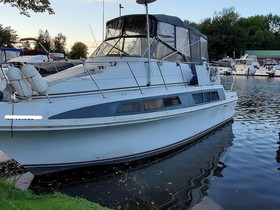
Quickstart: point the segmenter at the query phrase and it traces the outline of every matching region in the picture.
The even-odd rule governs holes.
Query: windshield
[[[200,62],[208,59],[208,55],[207,38],[203,36],[197,31],[187,26],[180,22],[181,26],[176,25],[178,20],[167,16],[160,15],[155,18],[155,16],[150,16],[150,24],[149,22],[150,30],[149,38],[150,54],[150,58],[162,60],[190,62]],[[125,16],[117,18],[107,22],[106,29],[106,36],[105,40],[90,57],[101,56],[127,56],[148,57],[147,28],[146,19],[145,15],[133,15],[131,16]]]
[[[252,64],[252,60],[236,60],[236,65],[251,65]]]
[[[118,38],[104,41],[93,54],[91,57],[98,56],[126,56],[143,57],[147,57],[147,38],[133,37],[129,37],[131,38]],[[155,39],[149,38],[150,44],[150,53],[151,53],[150,57],[154,59],[164,59],[172,61],[177,60],[184,60],[184,56],[181,55],[178,51],[174,51],[174,50],[158,40],[154,38]]]

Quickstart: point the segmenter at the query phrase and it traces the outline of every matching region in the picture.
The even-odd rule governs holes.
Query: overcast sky
[[[94,37],[98,42],[102,40],[103,12],[103,0],[50,0],[51,6],[55,11],[55,15],[48,15],[48,13],[36,13],[30,12],[31,18],[19,14],[18,9],[12,7],[8,4],[6,5],[0,4],[0,24],[5,27],[9,26],[16,31],[20,38],[29,37],[37,37],[40,29],[44,31],[48,30],[51,36],[54,37],[60,32],[67,37],[68,47],[72,46],[74,42],[80,41],[84,43],[91,49],[95,46]],[[236,12],[242,17],[247,17],[257,15],[266,15],[270,13],[279,15],[280,0],[159,0],[149,5],[149,13],[154,14],[164,14],[176,16],[183,20],[187,20],[199,23],[206,18],[213,17],[215,12],[219,12],[226,8],[234,7]],[[124,15],[145,13],[145,9],[143,5],[136,4],[136,0],[104,0],[104,18],[105,22],[115,17],[119,16],[119,3],[123,8],[121,12]],[[92,28],[93,34],[91,33]]]

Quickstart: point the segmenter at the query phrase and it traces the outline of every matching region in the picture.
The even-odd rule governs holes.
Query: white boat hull
[[[255,73],[254,75],[257,76],[269,76],[269,74],[268,74],[266,69],[258,69]]]
[[[235,74],[238,75],[249,75],[247,76],[251,75],[255,75],[256,71],[257,70],[253,68],[249,68],[243,67],[235,66],[236,70]]]
[[[219,71],[221,75],[231,75],[232,73],[232,69],[227,67],[218,67]]]
[[[211,131],[232,118],[237,100],[233,100],[219,105],[213,105],[199,109],[186,108],[183,113],[174,115],[167,118],[155,119],[151,121],[131,124],[125,124],[117,126],[107,126],[100,128],[94,128],[63,130],[33,131],[1,132],[1,149],[15,159],[26,168],[34,174],[41,174],[45,173],[90,165],[105,164],[129,161],[149,156],[175,148],[195,139]]]

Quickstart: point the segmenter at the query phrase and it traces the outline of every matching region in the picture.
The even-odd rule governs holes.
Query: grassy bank
[[[61,194],[57,193],[49,195],[35,195],[30,191],[22,191],[18,189],[12,184],[4,180],[0,180],[0,209],[5,209],[14,210],[12,209],[21,210],[38,210],[36,209],[45,210],[70,210],[68,209],[75,210],[82,210],[80,209],[87,210],[87,209],[94,210],[103,210],[107,209],[97,204],[93,203],[81,198],[75,198]]]

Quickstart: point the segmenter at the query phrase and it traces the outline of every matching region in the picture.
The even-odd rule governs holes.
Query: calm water
[[[56,175],[40,177],[35,177],[31,188],[38,192],[45,191],[59,191],[74,196],[79,196],[114,209],[198,209],[259,210],[267,210],[280,209],[280,144],[279,140],[280,124],[280,78],[250,77],[237,76],[234,88],[237,92],[240,99],[237,106],[234,122],[182,150],[164,157],[159,157],[129,165],[101,168],[93,168]],[[233,77],[226,76],[221,79],[226,89],[230,88]]]

